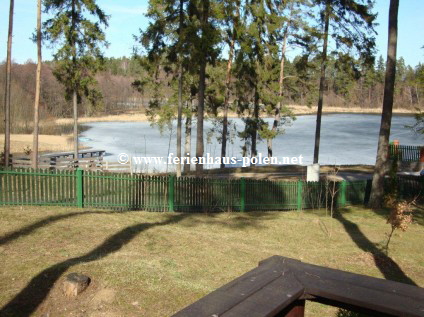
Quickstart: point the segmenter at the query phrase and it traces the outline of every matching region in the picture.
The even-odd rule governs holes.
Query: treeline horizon
[[[149,102],[153,100],[153,87],[145,87],[143,92],[134,85],[148,75],[140,61],[140,57],[123,57],[104,58],[104,69],[95,76],[98,84],[102,97],[95,106],[87,100],[83,100],[79,109],[80,116],[85,117],[123,113],[130,110],[147,111]],[[384,59],[380,56],[373,66],[363,69],[348,68],[352,65],[343,65],[334,59],[329,59],[327,69],[329,75],[326,79],[325,102],[325,107],[358,108],[381,108],[383,98],[385,65]],[[12,127],[12,133],[32,133],[33,101],[35,93],[35,75],[36,63],[29,60],[24,63],[13,63],[12,72],[12,93],[11,114],[15,123]],[[285,95],[284,104],[291,105],[314,106],[318,92],[316,88],[319,80],[319,62],[309,62],[307,69],[301,69],[303,61],[300,55],[291,60],[287,59],[285,63],[286,74],[289,79],[285,81],[284,86]],[[72,118],[72,111],[69,101],[65,99],[64,88],[53,75],[54,61],[43,61],[40,108],[42,121],[59,118]],[[400,57],[397,63],[397,75],[394,103],[394,109],[413,109],[423,107],[419,81],[424,71],[424,65],[420,63],[414,67],[405,64],[404,58]],[[220,75],[224,74],[227,60],[219,59],[214,66],[209,66],[211,75],[207,79],[207,84],[215,85]],[[162,70],[159,84],[166,88],[163,97],[167,100],[171,99],[173,94],[171,84],[173,73]],[[210,104],[208,108],[211,116],[216,116],[220,106],[219,101],[219,93],[213,88],[207,92],[216,98],[206,98]],[[3,75],[0,79],[0,87],[5,85]],[[0,73],[4,73],[4,61],[0,66]],[[231,92],[231,104],[234,100],[235,92]],[[55,134],[57,130],[47,130],[44,132]],[[4,92],[0,91],[0,101],[4,98]],[[124,104],[135,104],[131,107]],[[4,129],[2,120],[0,127]]]

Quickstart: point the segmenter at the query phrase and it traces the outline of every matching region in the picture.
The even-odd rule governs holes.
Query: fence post
[[[339,206],[341,207],[345,207],[346,205],[346,190],[347,184],[346,180],[342,180],[340,186],[340,193]]]
[[[83,169],[78,168],[76,171],[76,182],[77,190],[76,188],[77,200],[77,207],[79,208],[83,208],[84,206],[84,200],[83,181]]]
[[[169,211],[174,211],[174,189],[175,179],[175,175],[171,175],[169,176],[168,191],[168,199]]]
[[[303,190],[303,183],[301,179],[299,179],[297,185],[297,209],[298,211],[302,210]]]
[[[245,211],[245,200],[246,186],[246,182],[245,178],[241,178],[240,183],[240,194],[241,192],[240,198],[241,196],[240,205],[240,211],[243,212]]]

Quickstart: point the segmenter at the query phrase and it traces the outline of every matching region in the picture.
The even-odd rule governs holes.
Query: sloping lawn
[[[353,207],[343,210],[335,220],[325,216],[325,211],[301,212],[195,214],[133,212],[117,212],[49,207],[1,207],[0,212],[0,305],[3,309],[0,316],[150,316],[168,316],[238,276],[256,267],[259,261],[273,255],[282,255],[311,263],[377,277],[397,280],[424,286],[424,221],[421,213],[406,232],[397,232],[392,239],[388,257],[380,251],[380,245],[384,244],[389,229],[384,211],[377,212]],[[72,271],[89,275],[92,281],[88,289],[76,298],[70,299],[63,296],[61,289],[63,277]],[[337,316],[338,309],[307,302],[307,316]]]

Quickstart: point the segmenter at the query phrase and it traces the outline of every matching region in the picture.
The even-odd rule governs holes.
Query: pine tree
[[[225,87],[225,96],[223,108],[223,126],[222,130],[221,143],[222,143],[221,150],[221,158],[226,157],[227,151],[228,120],[228,112],[231,89],[232,68],[233,66],[234,52],[238,35],[240,32],[239,25],[241,0],[231,1],[223,1],[225,10],[224,13],[225,15],[224,24],[226,28],[224,32],[228,35],[224,38],[229,48],[228,58],[226,70]],[[225,166],[224,160],[222,160],[220,168],[224,168]]]
[[[269,76],[266,71],[262,71],[267,61],[269,66],[273,69],[272,62],[275,58],[278,47],[275,38],[276,29],[272,28],[273,18],[268,2],[262,0],[248,1],[243,9],[244,13],[240,21],[240,27],[243,31],[239,38],[240,47],[236,51],[235,73],[238,79],[236,89],[238,109],[238,113],[242,115],[247,113],[247,117],[242,120],[245,122],[245,129],[240,133],[240,137],[245,140],[245,143],[250,145],[250,153],[251,157],[257,157],[257,148],[258,134],[264,122],[260,119],[261,107],[261,98],[265,99],[269,91],[266,84],[270,82],[270,77],[261,79],[261,75]],[[243,149],[244,155],[246,155],[248,148]]]
[[[215,46],[217,42],[218,33],[214,27],[214,2],[195,0],[182,0],[178,1],[166,0],[149,0],[149,10],[147,14],[151,21],[146,31],[141,33],[139,40],[143,45],[148,57],[148,63],[156,65],[159,69],[167,72],[173,79],[178,81],[178,88],[174,90],[178,96],[176,101],[177,105],[177,156],[181,157],[182,116],[184,100],[188,100],[186,96],[187,88],[184,84],[185,73],[194,74],[199,74],[198,91],[198,103],[197,148],[196,152],[198,157],[203,157],[203,124],[206,83],[206,64],[217,55]],[[177,174],[182,173],[180,164],[177,168]],[[198,164],[196,169],[201,171],[202,165]],[[144,66],[152,69],[151,65]]]
[[[44,23],[44,37],[52,44],[60,46],[53,56],[55,63],[54,74],[59,82],[65,87],[65,96],[67,100],[72,100],[73,107],[74,127],[74,159],[78,161],[78,106],[81,102],[83,97],[87,98],[94,107],[99,103],[101,96],[100,92],[96,88],[96,81],[94,77],[95,73],[101,69],[103,65],[103,57],[101,51],[101,45],[107,45],[103,28],[108,26],[108,17],[97,4],[95,0],[44,0],[45,12],[53,16]],[[99,22],[92,22],[96,18]],[[93,17],[86,17],[90,15]]]
[[[196,151],[196,156],[199,162],[204,155],[204,122],[205,104],[206,82],[206,69],[208,62],[212,62],[217,58],[219,51],[217,45],[220,41],[220,34],[217,25],[217,16],[219,12],[216,1],[210,0],[191,0],[189,6],[189,16],[191,23],[191,27],[190,40],[193,44],[194,51],[191,57],[191,62],[196,63],[199,76],[198,91],[197,120]],[[196,164],[196,174],[199,175],[203,173],[203,164]]]
[[[314,155],[313,162],[318,164],[319,158],[320,136],[322,111],[324,100],[324,96],[328,50],[328,40],[330,35],[336,46],[336,51],[331,53],[336,54],[343,47],[349,50],[355,50],[366,62],[373,62],[373,57],[375,42],[373,35],[374,31],[374,21],[376,16],[371,13],[373,0],[357,0],[353,1],[335,0],[314,0],[315,3],[321,7],[320,12],[319,19],[322,30],[319,36],[323,43],[321,58],[321,64],[319,92],[315,138]]]
[[[272,21],[277,31],[275,35],[277,41],[281,47],[278,83],[278,101],[273,105],[274,119],[271,130],[267,125],[262,125],[261,137],[267,140],[268,158],[273,156],[272,140],[277,136],[285,131],[280,127],[295,118],[292,112],[288,108],[283,106],[284,94],[284,87],[285,79],[290,76],[285,76],[286,56],[286,52],[289,42],[296,42],[298,37],[301,36],[308,27],[305,21],[310,3],[309,1],[300,0],[293,0],[289,1],[274,1],[271,10]]]

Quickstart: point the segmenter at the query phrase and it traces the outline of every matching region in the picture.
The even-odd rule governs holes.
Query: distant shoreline
[[[94,117],[82,117],[78,119],[79,124],[99,122],[149,122],[148,118],[146,114],[139,112],[130,112],[125,114],[100,116]],[[364,114],[381,115],[381,109],[375,108],[362,108],[354,107],[348,108],[336,107],[324,108],[323,109],[323,114]],[[316,110],[305,106],[294,105],[289,107],[296,116],[308,115],[312,115],[316,114]],[[415,111],[411,109],[393,109],[393,115],[414,115]],[[62,118],[60,119],[56,119],[55,124],[69,124],[73,123],[73,118]],[[235,113],[230,113],[229,118],[238,118],[239,116]],[[272,116],[261,116],[264,118],[272,118]]]
[[[66,151],[72,149],[72,135],[40,135],[40,151]],[[93,117],[83,117],[78,119],[80,124],[86,124],[98,122],[148,122],[148,118],[144,113],[138,112],[130,113],[117,115],[113,115]],[[32,148],[32,134],[12,134],[11,139],[11,153],[22,153],[25,148]],[[327,109],[324,107],[323,112],[325,115],[334,114],[362,114],[381,115],[381,109],[353,108],[340,108],[332,107]],[[316,114],[316,111],[306,106],[290,106],[290,107],[296,116],[311,115]],[[414,114],[414,111],[409,109],[395,109],[393,113],[395,115],[401,115],[405,116]],[[62,118],[55,120],[55,124],[62,125],[73,124],[73,118]],[[3,146],[3,142],[4,136],[0,134],[0,147]],[[234,113],[230,113],[229,118],[235,118],[239,117]]]

